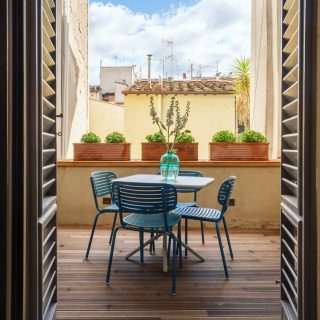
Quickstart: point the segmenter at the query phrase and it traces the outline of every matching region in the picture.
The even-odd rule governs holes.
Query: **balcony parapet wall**
[[[279,228],[280,206],[280,161],[274,161],[229,161],[225,162],[215,161],[196,161],[194,162],[181,162],[181,167],[185,170],[194,170],[201,171],[205,176],[214,177],[216,182],[201,191],[198,197],[199,205],[203,207],[219,207],[216,201],[216,196],[221,182],[229,175],[238,176],[232,198],[235,199],[235,206],[232,206],[226,216],[229,227],[270,229]],[[141,173],[154,174],[158,171],[159,161],[92,162],[88,161],[59,161],[58,166],[58,223],[65,225],[91,225],[96,211],[94,203],[89,179],[91,172],[103,170],[115,172],[119,177]],[[106,214],[100,217],[99,224],[111,226],[112,215]],[[183,195],[178,199],[182,201],[191,201],[190,195]],[[198,227],[199,223],[193,222],[192,226]]]

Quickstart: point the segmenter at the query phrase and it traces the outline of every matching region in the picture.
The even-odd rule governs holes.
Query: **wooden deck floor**
[[[275,284],[275,279],[279,278],[279,238],[277,232],[247,232],[231,230],[231,238],[236,259],[232,262],[227,255],[230,272],[230,280],[225,280],[216,237],[206,228],[206,246],[201,245],[199,230],[190,231],[190,245],[206,258],[206,262],[200,262],[193,256],[184,259],[184,269],[177,271],[177,293],[174,297],[170,295],[171,276],[162,272],[161,240],[156,243],[157,252],[153,257],[146,252],[144,265],[139,265],[137,256],[134,261],[126,261],[123,256],[138,245],[138,233],[119,230],[110,286],[105,285],[106,264],[109,251],[107,240],[109,232],[100,228],[95,236],[89,261],[84,261],[84,256],[90,230],[82,228],[59,228],[58,235],[58,304],[57,319],[128,319],[159,320],[188,319],[198,320],[203,319],[280,319],[279,286]]]

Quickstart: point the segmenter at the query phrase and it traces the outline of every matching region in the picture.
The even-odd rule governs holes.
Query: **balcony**
[[[83,260],[95,211],[89,179],[91,171],[108,170],[115,172],[119,177],[140,173],[157,173],[159,163],[138,161],[118,162],[85,162],[61,161],[58,165],[58,200],[59,206],[58,221],[59,225],[58,238],[58,319],[227,319],[280,319],[280,287],[275,282],[280,276],[279,211],[279,187],[280,165],[279,161],[257,162],[218,162],[202,161],[181,163],[184,169],[202,171],[205,176],[214,177],[217,182],[199,192],[199,202],[201,206],[216,206],[215,200],[220,181],[230,174],[238,176],[233,196],[235,206],[231,207],[226,217],[231,228],[230,233],[235,255],[234,261],[227,255],[230,277],[226,282],[216,236],[211,224],[205,226],[206,245],[202,245],[200,232],[197,222],[191,223],[191,232],[189,232],[189,244],[205,258],[205,262],[199,262],[192,254],[184,259],[183,270],[177,270],[177,296],[170,296],[171,275],[162,272],[162,241],[156,241],[156,255],[151,255],[145,249],[145,263],[141,265],[138,256],[134,256],[130,261],[125,260],[125,256],[138,245],[137,233],[119,231],[110,286],[104,285],[110,248],[108,244],[112,216],[107,214],[101,217],[100,224],[94,238],[89,261]],[[226,239],[222,239],[226,246]]]

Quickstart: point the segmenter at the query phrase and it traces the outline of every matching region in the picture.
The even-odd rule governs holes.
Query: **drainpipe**
[[[69,53],[69,12],[70,0],[63,0],[62,17],[62,38],[61,53],[62,57],[61,70],[62,77],[61,78],[61,92],[62,96],[61,111],[62,116],[61,123],[62,140],[61,143],[61,155],[64,160],[66,158],[67,146],[67,139],[69,138],[68,129],[68,113],[66,112],[68,109],[68,75]]]

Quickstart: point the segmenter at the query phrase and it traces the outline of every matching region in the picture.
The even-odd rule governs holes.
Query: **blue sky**
[[[167,12],[173,7],[179,7],[179,5],[183,3],[183,4],[188,6],[193,5],[199,0],[183,0],[185,1],[177,0],[110,0],[98,0],[104,4],[111,3],[115,5],[123,5],[127,7],[132,11],[136,12],[140,12],[150,14]],[[90,3],[97,1],[90,0]]]
[[[215,76],[218,71],[223,75],[228,75],[232,69],[233,60],[241,56],[250,57],[251,49],[251,0],[186,0],[182,1],[166,0],[90,0],[89,13],[89,52],[90,84],[99,85],[100,63],[104,66],[123,66],[136,65],[135,70],[138,78],[145,78],[147,74],[147,54],[153,54],[152,69],[152,78],[171,76],[179,80],[186,73],[188,80],[191,76],[191,64],[194,76]],[[168,45],[168,41],[172,43],[172,47]]]

